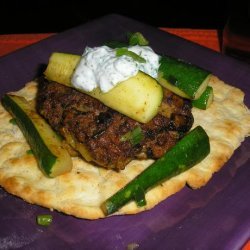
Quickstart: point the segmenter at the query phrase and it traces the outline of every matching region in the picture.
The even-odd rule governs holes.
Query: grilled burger
[[[78,153],[82,155],[87,160],[105,168],[119,170],[124,169],[127,164],[133,159],[155,159],[159,158],[189,131],[193,124],[193,116],[191,112],[191,105],[190,101],[174,94],[170,91],[164,88],[164,96],[158,114],[148,123],[140,123],[106,106],[96,99],[74,89],[55,82],[49,81],[43,77],[39,79],[39,85],[37,97],[37,111],[45,118],[52,128],[62,136],[70,147],[71,154]]]

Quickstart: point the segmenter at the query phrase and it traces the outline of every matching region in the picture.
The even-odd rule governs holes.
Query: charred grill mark
[[[168,130],[182,132],[184,133],[188,131],[191,127],[193,123],[193,117],[177,114],[172,114],[171,117],[168,128]]]
[[[150,139],[154,139],[155,137],[155,132],[154,131],[149,129],[150,130],[146,130],[146,132],[144,134],[146,138]]]
[[[96,120],[96,123],[99,124],[106,124],[110,123],[110,122],[112,119],[112,115],[108,112],[101,112],[98,116]]]
[[[148,148],[147,147],[146,152],[148,158],[153,158],[154,157],[153,150],[150,148]]]
[[[141,159],[150,158],[155,159],[160,157],[176,143],[191,127],[193,123],[193,117],[191,113],[191,102],[175,95],[168,90],[164,90],[164,97],[159,112],[151,121],[146,124],[141,124],[107,107],[97,100],[76,90],[41,78],[37,98],[37,110],[48,122],[53,128],[67,140],[74,138],[74,143],[77,142],[84,146],[85,151],[89,154],[95,163],[106,168],[111,168],[119,170],[124,168],[127,163],[133,159],[137,158]],[[134,145],[129,141],[122,141],[121,137],[128,132],[134,130],[139,125],[144,135],[142,140],[138,144]],[[69,133],[68,137],[65,133]]]

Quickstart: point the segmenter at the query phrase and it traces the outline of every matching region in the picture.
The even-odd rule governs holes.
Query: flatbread
[[[73,169],[70,173],[51,179],[44,176],[37,166],[36,160],[32,154],[28,154],[29,147],[18,127],[9,122],[12,117],[0,105],[0,185],[8,192],[21,198],[30,203],[39,205],[81,218],[92,219],[101,218],[105,216],[100,208],[100,204],[151,164],[154,160],[146,160],[142,161],[136,160],[131,162],[124,170],[119,173],[94,166],[77,157],[73,157]],[[146,195],[147,205],[143,207],[137,207],[135,202],[131,202],[119,210],[115,215],[128,214],[134,214],[152,208],[160,202],[181,189],[187,184],[195,189],[204,186],[209,180],[215,172],[219,170],[225,164],[242,142],[250,133],[250,112],[243,102],[244,94],[241,90],[224,83],[217,78],[213,76],[210,81],[209,85],[213,87],[215,96],[212,104],[206,111],[193,108],[194,121],[194,126],[201,125],[206,131],[210,139],[211,151],[207,158],[189,170],[173,178],[150,190]],[[22,89],[14,94],[23,96],[29,100],[31,100],[35,97],[37,89],[36,82],[30,82]]]

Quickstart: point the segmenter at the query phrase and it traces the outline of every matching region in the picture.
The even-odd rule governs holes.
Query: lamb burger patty
[[[132,159],[155,159],[159,158],[189,131],[193,123],[193,116],[191,112],[191,104],[189,100],[180,97],[165,89],[163,100],[158,113],[151,121],[145,124],[136,121],[107,107],[99,101],[83,93],[55,82],[50,82],[44,78],[40,78],[37,96],[37,111],[44,117],[54,130],[64,137],[68,144],[79,153],[87,160],[105,168],[120,170],[124,168]],[[136,144],[128,138],[124,139],[130,133],[138,129],[141,138]]]

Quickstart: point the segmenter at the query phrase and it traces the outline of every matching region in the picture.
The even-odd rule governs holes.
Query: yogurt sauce
[[[137,45],[128,47],[128,50],[135,53],[146,60],[146,63],[141,63],[135,60],[131,57],[126,55],[116,56],[116,50],[105,46],[90,48],[91,47],[86,47],[82,57],[72,76],[71,81],[74,87],[81,90],[89,92],[98,87],[100,88],[102,92],[107,92],[115,86],[120,82],[125,80],[137,74],[139,70],[144,72],[149,75],[155,78],[157,77],[160,56],[153,51],[151,47],[147,46],[141,46]]]

